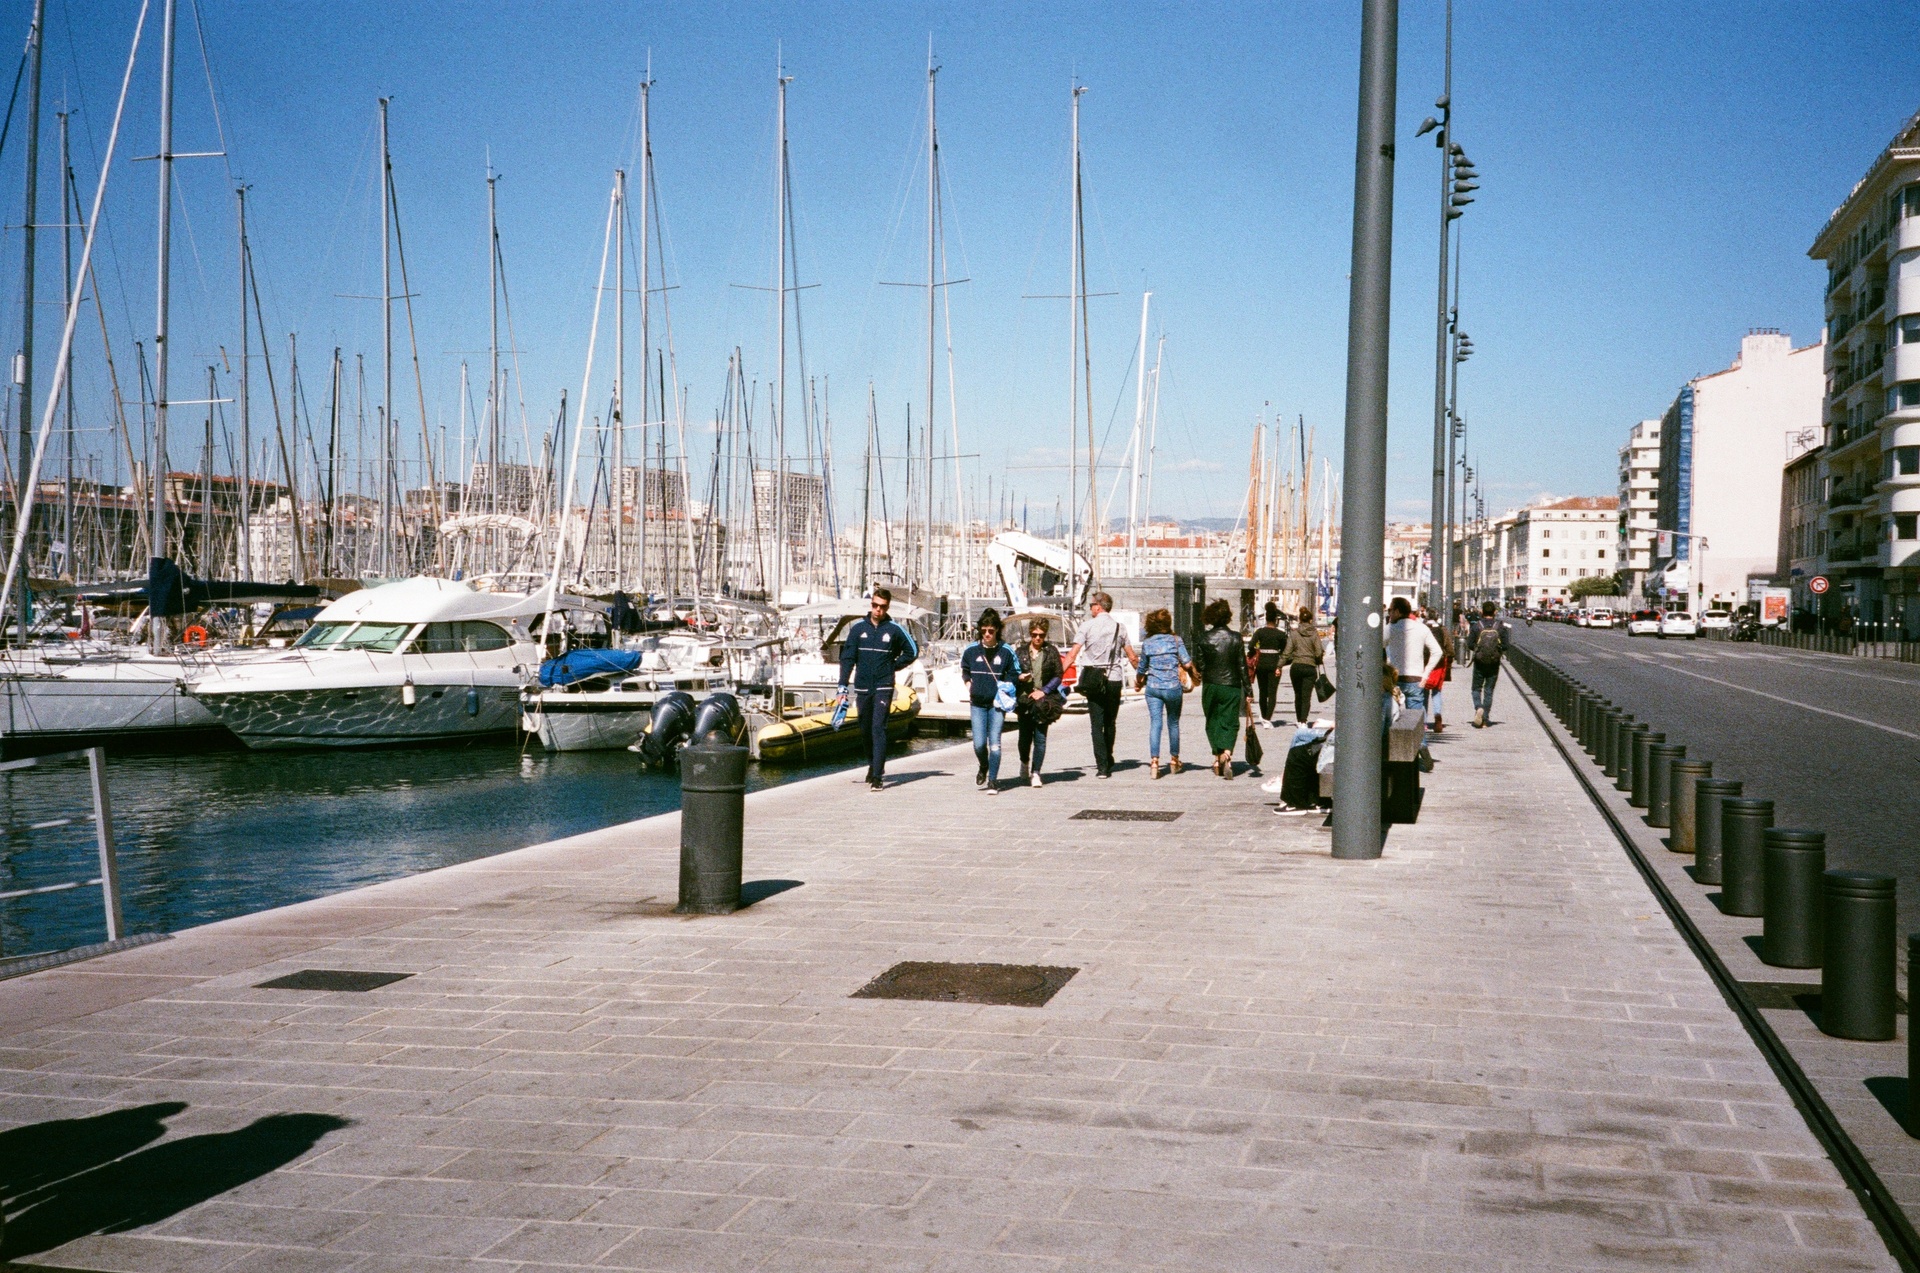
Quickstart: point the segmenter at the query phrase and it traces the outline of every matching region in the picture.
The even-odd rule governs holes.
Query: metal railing
[[[0,773],[40,767],[50,762],[85,756],[88,762],[92,813],[61,817],[14,826],[0,826],[0,836],[9,841],[21,836],[68,826],[91,818],[97,848],[99,875],[90,878],[0,892],[0,902],[97,886],[101,888],[107,943],[121,942],[124,929],[104,748],[96,747],[0,763]]]

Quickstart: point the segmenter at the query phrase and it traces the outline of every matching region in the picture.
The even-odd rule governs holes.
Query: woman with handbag
[[[1454,644],[1441,619],[1431,610],[1427,610],[1425,618],[1427,625],[1441,651],[1440,663],[1427,675],[1425,686],[1427,693],[1427,713],[1435,734],[1445,731],[1443,694],[1445,682],[1450,679],[1454,658]]]
[[[977,624],[978,640],[966,648],[961,657],[960,674],[969,683],[973,748],[979,765],[976,777],[976,786],[998,795],[998,770],[1006,712],[1015,706],[1019,663],[1012,651],[999,641],[1003,623],[996,609],[984,609]]]
[[[1050,619],[1037,617],[1030,621],[1027,640],[1018,652],[1019,673],[1017,683],[1016,719],[1022,780],[1037,788],[1042,785],[1041,775],[1046,749],[1048,728],[1063,714],[1064,702],[1061,686],[1064,676],[1064,663],[1057,647],[1049,640]]]
[[[1294,698],[1295,719],[1300,725],[1308,722],[1316,683],[1320,676],[1325,654],[1324,646],[1313,622],[1313,610],[1303,606],[1298,613],[1296,625],[1289,634],[1282,660],[1288,671]]]
[[[1209,744],[1214,754],[1213,769],[1224,780],[1232,777],[1233,754],[1242,717],[1252,715],[1252,688],[1247,672],[1244,643],[1238,633],[1231,629],[1232,607],[1225,599],[1215,599],[1202,611],[1206,630],[1200,643],[1197,660]]]
[[[1167,737],[1171,772],[1177,774],[1183,769],[1180,759],[1180,720],[1184,694],[1196,684],[1191,657],[1182,639],[1172,633],[1172,619],[1169,610],[1161,608],[1144,615],[1137,686],[1143,690],[1148,709],[1150,765],[1153,779],[1161,774],[1161,742],[1163,731]]]

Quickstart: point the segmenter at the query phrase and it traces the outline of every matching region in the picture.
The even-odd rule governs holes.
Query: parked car
[[[1701,631],[1718,630],[1730,630],[1734,623],[1733,611],[1726,608],[1713,608],[1702,612],[1699,621],[1699,627]]]
[[[1661,617],[1657,612],[1650,610],[1642,610],[1634,613],[1627,622],[1626,629],[1628,636],[1661,635]]]
[[[1699,629],[1696,620],[1690,612],[1683,610],[1670,610],[1663,613],[1659,618],[1658,634],[1662,639],[1671,636],[1679,636],[1693,639],[1697,637]]]
[[[1574,627],[1589,627],[1589,612],[1584,609],[1573,610],[1570,621]]]
[[[1615,624],[1615,618],[1612,610],[1601,608],[1593,608],[1586,612],[1586,627],[1600,629],[1611,629]]]

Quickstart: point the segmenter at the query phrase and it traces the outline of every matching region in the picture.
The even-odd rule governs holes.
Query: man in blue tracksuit
[[[887,744],[887,722],[894,694],[896,673],[918,659],[919,649],[904,627],[888,617],[891,600],[890,590],[876,587],[872,592],[869,615],[848,627],[841,649],[839,684],[843,696],[851,689],[859,724],[867,740],[870,760],[867,780],[871,790],[882,790]]]

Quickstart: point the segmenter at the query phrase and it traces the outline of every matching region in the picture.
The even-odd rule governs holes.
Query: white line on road
[[[1752,694],[1804,710],[1832,717],[1920,742],[1920,733],[1915,733],[1844,713],[1808,704],[1765,691],[1756,689],[1733,682],[1663,663],[1648,655],[1634,655],[1650,665],[1661,666],[1667,670]]]

